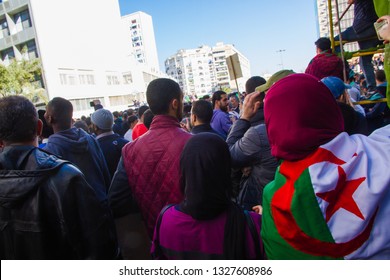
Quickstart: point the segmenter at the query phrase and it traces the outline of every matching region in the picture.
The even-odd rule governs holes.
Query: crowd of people
[[[390,163],[390,110],[383,101],[387,91],[386,72],[378,67],[371,70],[362,62],[363,73],[357,75],[336,55],[332,53],[329,38],[319,38],[315,43],[317,54],[309,63],[305,73],[296,73],[291,70],[278,71],[267,80],[256,75],[247,80],[244,94],[218,91],[187,104],[183,103],[184,95],[177,82],[162,77],[149,83],[146,91],[147,105],[121,112],[112,112],[100,105],[90,116],[74,121],[72,103],[60,97],[52,98],[44,110],[37,110],[30,101],[21,96],[0,97],[0,258],[5,259],[314,259],[390,259],[390,236],[387,232],[390,209],[390,176],[385,170]],[[390,40],[390,32],[385,31],[382,38]],[[372,101],[362,105],[355,103],[363,100]]]

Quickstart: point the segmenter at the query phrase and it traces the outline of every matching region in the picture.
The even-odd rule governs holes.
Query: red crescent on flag
[[[284,175],[287,181],[280,189],[275,192],[271,202],[271,210],[275,225],[281,237],[287,241],[293,248],[312,255],[325,256],[336,258],[341,258],[357,250],[369,237],[375,219],[376,211],[364,230],[352,240],[342,243],[325,242],[312,237],[303,232],[296,222],[291,211],[291,206],[294,193],[294,185],[296,181],[301,175],[305,169],[316,163],[324,162],[328,162],[340,165],[346,163],[338,158],[331,152],[325,149],[319,148],[314,154],[307,158],[298,162],[283,162],[280,167],[280,173]]]

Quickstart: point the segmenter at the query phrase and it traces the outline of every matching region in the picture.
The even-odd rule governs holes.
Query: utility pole
[[[283,61],[283,57],[282,53],[286,51],[285,49],[281,49],[276,51],[276,52],[280,53],[281,60],[281,64],[279,65],[281,65],[281,69],[284,69]]]

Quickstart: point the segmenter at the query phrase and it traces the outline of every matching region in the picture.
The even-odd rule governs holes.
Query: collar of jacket
[[[151,122],[150,130],[161,128],[176,127],[180,128],[180,124],[177,118],[167,115],[156,115],[153,119],[152,124]]]

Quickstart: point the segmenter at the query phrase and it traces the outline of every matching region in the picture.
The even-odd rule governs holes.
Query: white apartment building
[[[316,11],[318,19],[318,31],[319,37],[330,37],[330,25],[328,4],[328,0],[316,0]],[[354,17],[354,7],[352,6],[347,12],[344,16],[340,22],[341,32],[352,25]],[[348,4],[348,0],[339,0],[338,3],[339,15],[341,16],[343,12],[347,9]],[[355,41],[354,43],[349,43],[345,45],[344,49],[351,52],[359,49],[358,45]],[[335,5],[335,1],[332,1],[332,15],[333,23],[337,23],[337,13]],[[334,26],[334,36],[339,34],[338,26]]]
[[[141,11],[139,11],[128,15],[122,16],[122,22],[126,35],[126,44],[129,57],[130,55],[136,63],[135,67],[140,71],[142,75],[143,87],[146,89],[149,83],[154,79],[167,76],[166,74],[160,71],[158,56],[153,25],[152,17]],[[143,91],[138,91],[137,100],[146,101],[145,90]]]
[[[139,11],[122,17],[122,21],[126,29],[127,35],[127,44],[130,51],[138,63],[142,65],[146,65],[151,68],[152,71],[159,71],[160,67],[159,66],[157,50],[154,32],[152,17],[144,12]]]
[[[232,89],[232,91],[238,91],[240,92],[245,91],[245,84],[247,80],[251,77],[250,63],[248,59],[240,52],[236,49],[234,45],[229,44],[225,44],[219,41],[212,49],[213,56],[217,82],[218,87],[228,87]],[[237,53],[239,58],[240,68],[241,66],[242,77],[237,79],[238,89],[237,88],[236,82],[233,78],[229,73],[227,67],[226,58],[234,54]]]
[[[0,0],[0,63],[7,65],[11,59],[22,59],[21,50],[25,45],[28,51],[24,58],[40,57],[43,70],[43,80],[49,99],[56,97],[62,97],[71,101],[74,107],[74,116],[88,115],[94,111],[90,106],[90,101],[98,99],[104,107],[113,110],[123,110],[136,98],[145,91],[145,86],[142,81],[143,75],[135,68],[136,63],[127,51],[125,32],[122,25],[118,0],[69,0],[65,1],[55,0],[46,1],[38,0]]]
[[[233,92],[238,90],[235,81],[230,79],[226,61],[226,57],[238,53],[242,70],[243,77],[236,80],[240,91],[245,91],[245,82],[250,76],[250,65],[248,59],[243,56],[233,45],[226,45],[222,43],[217,43],[215,47],[201,46],[195,49],[180,50],[174,55],[165,60],[165,66],[166,74],[173,79],[177,80],[183,91],[187,95],[196,96],[200,97],[207,94],[212,94],[213,92],[222,88],[231,88]]]

